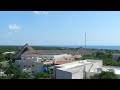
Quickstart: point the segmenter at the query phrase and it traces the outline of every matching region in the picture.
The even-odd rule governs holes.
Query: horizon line
[[[33,45],[29,44],[27,45],[34,46],[80,46],[85,47],[84,45]],[[88,46],[120,46],[120,45],[86,45],[86,47]],[[14,45],[10,44],[12,45],[0,45],[1,46],[24,46],[26,44],[22,45]]]

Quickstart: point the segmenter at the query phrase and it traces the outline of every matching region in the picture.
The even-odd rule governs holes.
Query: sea
[[[88,45],[87,47],[86,45],[86,48],[91,49],[102,49],[115,50],[120,50],[120,46],[97,46],[91,45],[93,46]],[[60,47],[73,48],[81,48],[79,47],[84,48],[85,48],[85,46],[73,45],[58,45],[55,47]]]

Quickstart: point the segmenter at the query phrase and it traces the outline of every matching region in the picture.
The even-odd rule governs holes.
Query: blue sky
[[[23,45],[26,43],[30,44],[31,45],[84,45],[84,37],[85,31],[87,34],[87,45],[120,45],[120,12],[118,11],[0,11],[0,45]]]

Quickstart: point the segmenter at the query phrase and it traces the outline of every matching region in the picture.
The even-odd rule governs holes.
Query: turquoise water
[[[120,50],[120,46],[86,46],[86,48],[95,49],[105,49],[116,50]],[[62,47],[75,48],[81,47],[84,48],[84,46],[72,45],[59,45],[56,47]]]

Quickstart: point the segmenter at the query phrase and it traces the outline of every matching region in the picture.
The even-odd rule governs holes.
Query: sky
[[[116,45],[120,46],[120,11],[0,11],[0,45],[23,45],[26,43],[30,44],[31,45],[84,45],[85,35],[86,32],[86,37],[87,45]]]

